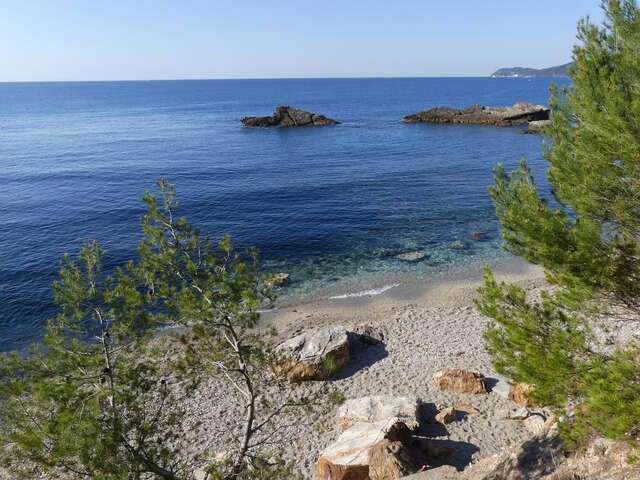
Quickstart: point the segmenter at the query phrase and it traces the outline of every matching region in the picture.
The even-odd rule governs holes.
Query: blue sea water
[[[76,252],[85,240],[100,239],[107,252],[108,268],[132,258],[141,234],[142,195],[161,175],[176,184],[184,215],[214,238],[228,232],[240,248],[255,246],[260,250],[265,270],[291,272],[292,283],[281,292],[280,303],[351,294],[371,288],[383,288],[407,278],[424,278],[502,258],[499,231],[487,192],[494,164],[501,162],[513,168],[522,157],[527,159],[542,184],[546,166],[541,153],[542,137],[521,134],[519,128],[408,124],[399,122],[404,115],[434,106],[509,105],[519,100],[547,104],[550,79],[441,78],[385,79],[242,80],[0,84],[0,350],[19,348],[39,338],[44,323],[55,313],[50,291],[62,254]],[[238,121],[247,114],[267,114],[282,103],[325,114],[343,123],[334,127],[290,129],[246,129]],[[424,261],[408,264],[393,258],[399,253],[416,250],[428,254]],[[487,232],[483,242],[471,239],[473,231]]]

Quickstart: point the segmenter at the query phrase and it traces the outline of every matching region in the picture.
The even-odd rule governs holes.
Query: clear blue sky
[[[575,43],[576,21],[587,14],[595,21],[601,21],[600,0],[210,0],[0,0],[0,81],[300,77],[486,75],[499,67],[512,66],[545,67],[570,61],[570,48]]]

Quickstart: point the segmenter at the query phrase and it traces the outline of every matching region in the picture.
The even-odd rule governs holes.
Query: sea
[[[523,157],[529,163],[544,195],[548,194],[543,136],[522,134],[522,127],[404,124],[401,120],[405,115],[436,106],[509,105],[521,101],[548,104],[550,83],[567,83],[561,79],[529,78],[379,78],[375,79],[314,79],[24,83],[0,83],[0,351],[19,349],[40,339],[45,323],[56,313],[50,286],[56,278],[63,254],[75,255],[86,240],[98,240],[106,250],[105,265],[108,271],[134,257],[141,236],[142,196],[161,176],[175,184],[183,215],[214,240],[229,233],[239,251],[257,247],[263,272],[289,272],[290,283],[279,291],[275,307],[332,298],[336,301],[354,296],[383,294],[402,283],[448,275],[507,259],[488,191],[494,166],[500,162],[512,170]],[[241,127],[240,118],[249,115],[269,115],[277,105],[289,105],[330,116],[342,123],[333,127],[252,129]],[[398,254],[417,251],[424,257],[415,263],[398,260]]]

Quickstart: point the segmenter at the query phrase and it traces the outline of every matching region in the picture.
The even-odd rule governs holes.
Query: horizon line
[[[322,80],[377,79],[411,79],[434,78],[494,78],[491,74],[481,75],[453,75],[406,75],[395,76],[391,75],[373,76],[294,76],[272,77],[214,77],[192,78],[126,79],[112,79],[88,80],[84,79],[76,80],[0,80],[0,84],[44,83],[97,83],[120,82],[161,82],[184,81],[238,81],[267,80]],[[503,78],[513,78],[511,77],[500,77]]]

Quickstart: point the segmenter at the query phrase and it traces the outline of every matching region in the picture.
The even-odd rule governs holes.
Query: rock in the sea
[[[278,273],[273,273],[269,275],[265,278],[264,283],[266,286],[271,288],[284,286],[288,282],[290,278],[290,274],[282,272],[276,272]]]
[[[404,424],[393,420],[381,421],[383,422],[370,423],[366,422],[358,423],[341,433],[338,439],[321,453],[316,465],[316,479],[321,480],[369,480],[370,450],[382,441],[399,442],[407,446],[410,441],[410,433]]]
[[[433,377],[434,386],[439,389],[459,393],[469,393],[473,394],[486,393],[487,389],[485,383],[485,376],[479,373],[467,371],[459,369],[443,369],[436,372]]]
[[[427,255],[423,252],[415,251],[410,251],[412,252],[407,252],[396,255],[395,258],[401,261],[408,262],[417,262],[425,259]]]
[[[275,110],[273,115],[260,117],[261,116],[246,117],[241,120],[243,125],[249,127],[272,127],[277,126],[288,127],[319,126],[334,125],[340,123],[325,116],[286,106],[278,106]]]
[[[466,248],[466,244],[462,241],[461,240],[458,240],[454,241],[449,244],[449,248],[456,250],[463,250]]]
[[[277,375],[286,377],[291,381],[320,380],[325,379],[348,363],[350,358],[348,336],[347,330],[341,326],[333,326],[304,333],[282,343],[276,347],[277,363],[274,370]]]
[[[458,413],[456,409],[452,407],[449,407],[442,410],[435,416],[435,420],[440,423],[444,425],[454,422],[457,418]]]
[[[549,125],[550,125],[551,121],[549,120],[539,120],[535,121],[530,121],[528,124],[527,129],[523,132],[525,133],[534,134],[541,133],[545,130],[543,129]]]
[[[470,233],[471,238],[476,241],[480,241],[485,239],[487,235],[487,232],[479,231],[474,231]]]
[[[545,106],[526,103],[517,103],[510,107],[493,107],[478,105],[474,105],[465,109],[459,109],[444,107],[437,107],[404,117],[404,123],[419,123],[423,122],[430,123],[472,124],[483,125],[508,126],[526,124],[532,121],[545,120],[549,119],[549,109]]]
[[[405,424],[411,431],[419,426],[418,415],[418,399],[415,397],[399,397],[388,395],[380,395],[378,396],[370,396],[347,400],[338,410],[337,416],[339,425],[342,430],[346,429],[357,423],[362,422],[374,423],[384,421],[393,421]]]

